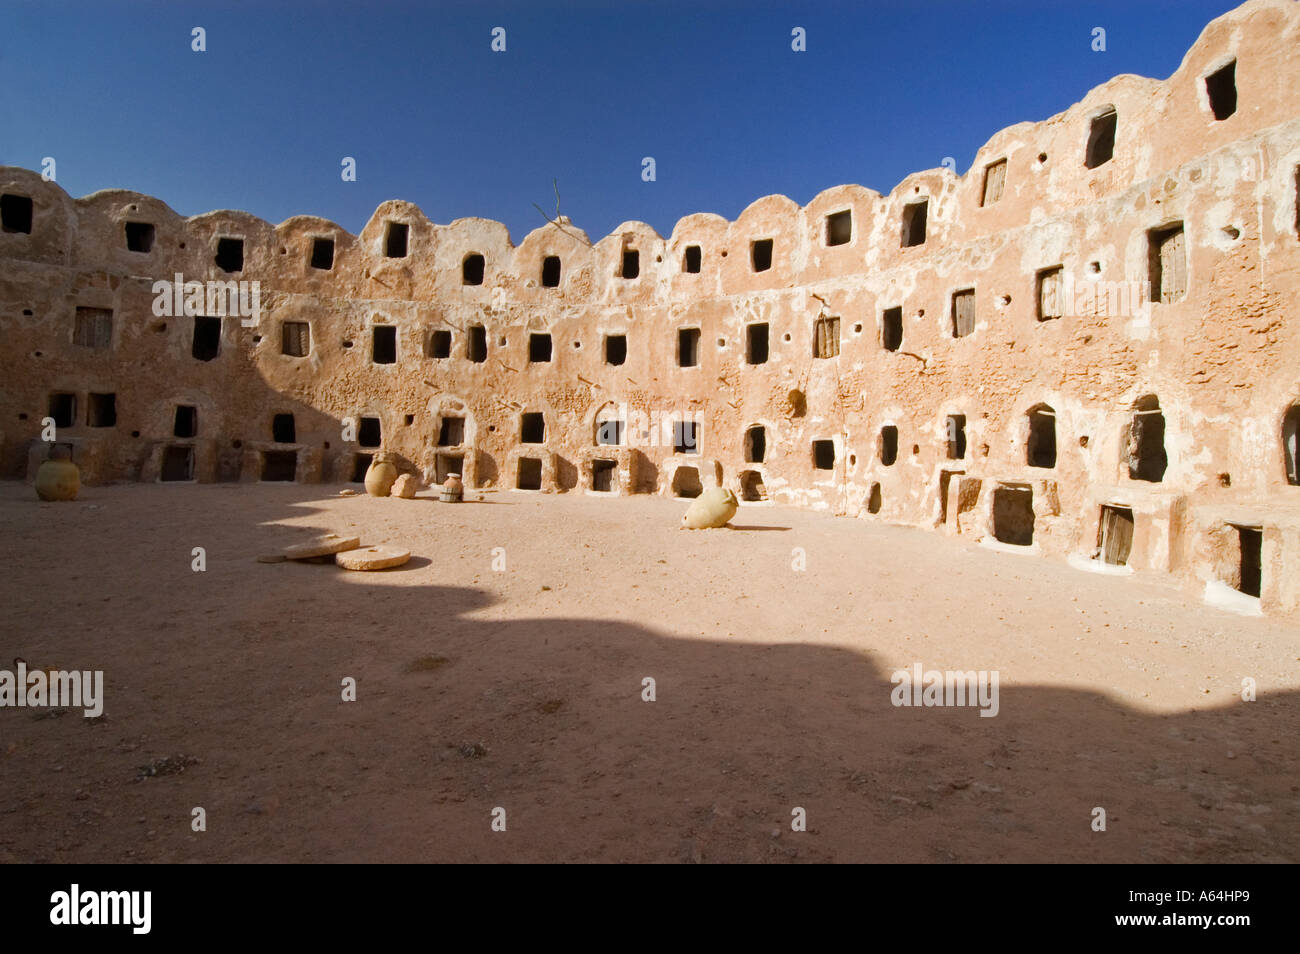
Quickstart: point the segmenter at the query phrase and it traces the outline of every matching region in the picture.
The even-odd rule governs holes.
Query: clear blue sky
[[[954,157],[964,173],[979,146],[1001,127],[1058,113],[1115,73],[1168,77],[1208,21],[1236,5],[1230,0],[907,0],[843,2],[479,2],[425,4],[322,0],[314,3],[2,0],[0,21],[0,163],[39,169],[42,157],[56,157],[58,183],[75,197],[115,186],[155,195],[185,216],[225,207],[247,210],[275,223],[297,213],[321,215],[356,233],[385,198],[412,200],[436,223],[472,214],[503,221],[516,242],[543,221],[533,202],[553,212],[552,178],[559,179],[563,212],[598,240],[625,219],[645,220],[666,236],[681,215],[708,210],[732,219],[755,198],[781,192],[802,205],[827,186],[854,182],[886,193],[905,175]],[[342,182],[340,161],[355,156],[359,181]],[[190,51],[193,26],[206,28],[207,52]],[[490,30],[506,28],[507,52],[492,53]],[[791,52],[791,29],[807,30],[807,52]],[[641,181],[643,156],[656,158],[657,182]],[[1091,51],[1091,30],[1107,29],[1107,52]]]

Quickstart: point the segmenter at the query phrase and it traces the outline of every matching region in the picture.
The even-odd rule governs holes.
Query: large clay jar
[[[444,502],[460,502],[463,494],[463,484],[459,474],[449,473],[443,485],[441,500]]]
[[[47,501],[70,501],[75,499],[80,489],[80,480],[79,469],[72,461],[70,451],[65,447],[56,446],[52,450],[48,459],[39,466],[35,479],[35,488],[40,499]]]
[[[376,456],[367,471],[364,482],[367,493],[372,496],[379,497],[385,497],[390,495],[391,489],[398,476],[397,468],[385,459]]]
[[[738,502],[733,492],[725,488],[713,488],[705,491],[692,502],[683,518],[682,525],[688,529],[698,529],[719,528],[725,526],[738,510]]]

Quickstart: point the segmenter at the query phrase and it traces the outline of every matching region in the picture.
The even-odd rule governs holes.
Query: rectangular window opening
[[[483,325],[474,325],[469,327],[469,333],[467,341],[467,356],[472,363],[486,363],[488,352],[486,330]]]
[[[197,434],[197,408],[193,406],[177,405],[175,411],[173,429],[173,436],[179,438],[194,438]]]
[[[529,363],[549,363],[552,359],[552,339],[550,333],[532,333],[529,337]]]
[[[972,334],[975,328],[976,319],[975,308],[975,289],[966,289],[954,293],[952,297],[952,322],[953,338],[959,338]]]
[[[222,326],[222,321],[220,317],[200,316],[195,316],[191,353],[194,359],[202,361],[210,361],[216,358],[220,352],[220,345]]]
[[[741,489],[740,499],[747,502],[755,502],[767,499],[767,493],[760,472],[752,470],[746,470],[739,473],[739,481]]]
[[[472,253],[465,258],[462,264],[462,284],[468,286],[479,286],[483,284],[485,271],[485,258],[482,254]]]
[[[852,238],[852,210],[845,210],[826,216],[826,246],[837,246],[849,244]]]
[[[269,482],[292,482],[296,480],[297,459],[298,455],[296,451],[262,451],[262,457],[261,480]]]
[[[310,353],[310,327],[307,322],[285,321],[282,325],[282,354],[287,356],[304,357]]]
[[[1234,526],[1238,536],[1239,556],[1236,569],[1236,580],[1232,581],[1236,589],[1245,594],[1256,598],[1260,597],[1262,588],[1262,527]]]
[[[329,270],[333,267],[335,248],[335,241],[331,238],[317,237],[313,239],[310,260],[310,267],[319,270]]]
[[[0,197],[0,228],[6,233],[30,234],[32,230],[33,212],[33,205],[31,197],[3,193]]]
[[[1208,98],[1214,116],[1217,121],[1222,121],[1234,114],[1237,108],[1237,90],[1235,80],[1235,60],[1205,78],[1205,82]]]
[[[521,457],[518,462],[517,480],[516,487],[522,490],[540,490],[542,486],[542,460],[538,458]]]
[[[673,423],[674,453],[679,454],[695,454],[699,452],[698,443],[698,422],[690,421],[678,421]]]
[[[683,328],[678,331],[678,367],[697,367],[699,359],[699,344],[701,332],[699,328]]]
[[[464,443],[464,417],[446,416],[441,421],[438,439],[438,446],[459,446]]]
[[[294,415],[290,413],[282,413],[274,415],[272,423],[272,440],[277,443],[296,443],[296,428]]]
[[[377,364],[394,364],[397,359],[397,344],[396,327],[389,325],[375,325],[372,329],[372,363]]]
[[[823,439],[812,441],[813,465],[815,470],[834,470],[835,456],[834,441]]]
[[[1117,125],[1117,115],[1115,109],[1109,109],[1092,120],[1086,151],[1085,164],[1090,170],[1110,161],[1113,156]]]
[[[1063,267],[1059,266],[1038,272],[1038,301],[1037,320],[1041,322],[1061,318],[1064,313]]]
[[[363,483],[367,472],[373,460],[373,455],[364,453],[357,453],[353,455],[353,466],[350,481],[354,483]]]
[[[683,257],[683,271],[687,273],[697,273],[701,272],[702,256],[701,247],[697,245],[686,246]]]
[[[901,247],[913,247],[925,244],[928,213],[928,198],[904,206],[902,218],[902,230]]]
[[[768,270],[772,267],[772,262],[774,243],[773,239],[754,240],[750,247],[752,268],[754,272],[760,272]]]
[[[363,416],[360,420],[357,435],[358,445],[364,448],[377,448],[381,446],[382,438],[381,420],[377,417]]]
[[[1004,158],[985,166],[984,185],[981,202],[981,206],[988,206],[1000,200],[1003,194],[1008,161]]]
[[[881,427],[880,436],[880,455],[881,463],[885,466],[891,466],[897,461],[898,441],[898,428],[892,424]]]
[[[602,446],[620,446],[623,442],[624,421],[619,420],[606,420],[598,423],[596,435],[596,444]]]
[[[903,321],[902,310],[901,306],[888,308],[883,311],[882,320],[881,342],[884,349],[893,352],[900,350],[903,339]]]
[[[429,357],[437,359],[445,359],[450,357],[452,345],[452,335],[450,330],[436,330],[431,333],[429,347]]]
[[[769,358],[769,323],[753,323],[746,326],[746,360],[749,365],[765,364]]]
[[[947,416],[947,458],[953,460],[965,459],[967,446],[966,427],[966,415],[957,414]]]
[[[840,317],[823,317],[814,320],[813,349],[813,357],[820,359],[834,358],[840,354]]]
[[[626,280],[636,279],[639,275],[639,251],[635,249],[624,248],[622,255],[619,273],[620,277]]]
[[[73,344],[97,350],[107,349],[111,346],[113,313],[111,309],[80,307],[75,309],[75,318]]]
[[[115,393],[88,393],[87,423],[88,427],[114,427],[117,421]]]
[[[542,287],[554,288],[559,286],[561,275],[561,259],[557,256],[548,256],[543,259],[541,278]]]
[[[545,422],[543,412],[524,412],[521,416],[521,443],[541,444],[545,442]]]
[[[1149,277],[1153,300],[1162,303],[1173,303],[1184,299],[1187,289],[1187,267],[1183,224],[1179,222],[1164,228],[1148,231]]]
[[[1001,485],[993,491],[993,534],[995,539],[1003,543],[1020,546],[1032,546],[1035,520],[1032,489],[1026,485]]]
[[[151,223],[135,222],[127,221],[124,226],[126,245],[129,251],[140,253],[150,253],[154,245],[156,234],[155,226]]]
[[[616,461],[604,459],[593,459],[592,464],[592,489],[598,492],[612,492],[615,488],[615,482],[617,470]]]
[[[227,274],[242,271],[244,264],[244,240],[239,238],[224,237],[218,239],[214,263]]]
[[[435,476],[438,484],[443,484],[450,475],[454,474],[460,477],[464,476],[464,455],[437,453],[435,461]]]
[[[627,355],[627,340],[625,335],[606,335],[605,340],[605,362],[610,365],[617,366],[625,363]]]
[[[387,223],[385,236],[384,251],[385,256],[391,258],[403,258],[407,256],[408,246],[409,227],[406,223],[391,222]]]
[[[1131,508],[1112,506],[1102,506],[1097,545],[1099,557],[1103,563],[1120,566],[1126,566],[1131,554],[1134,525],[1134,517]]]
[[[161,464],[160,479],[165,482],[185,482],[193,480],[194,468],[194,447],[186,445],[169,445],[164,450]]]
[[[697,468],[693,467],[678,467],[674,472],[672,483],[672,492],[675,497],[692,499],[701,496],[703,488]]]

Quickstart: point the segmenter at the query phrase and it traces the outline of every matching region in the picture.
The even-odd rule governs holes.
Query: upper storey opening
[[[1090,169],[1095,168],[1110,161],[1113,157],[1117,125],[1117,114],[1113,106],[1108,108],[1093,118],[1086,149],[1085,166]]]

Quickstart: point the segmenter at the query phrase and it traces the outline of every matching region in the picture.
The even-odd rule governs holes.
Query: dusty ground
[[[467,504],[335,496],[338,487],[142,486],[87,488],[74,504],[40,504],[26,485],[0,485],[0,559],[4,568],[0,669],[16,654],[39,666],[106,670],[106,719],[0,708],[0,861],[155,861],[1300,861],[1300,763],[1297,752],[1300,629],[1207,608],[1165,584],[1087,574],[1050,560],[998,553],[916,530],[776,508],[742,508],[734,531],[680,532],[681,501],[497,493]],[[891,707],[889,673],[917,662],[934,669],[998,669],[1001,712]],[[256,564],[254,558],[319,529],[408,546],[418,557],[405,569],[365,575],[328,566]],[[183,754],[200,760],[182,773],[136,780],[142,765]],[[1259,701],[1240,701],[1242,677],[1258,680]],[[343,677],[357,678],[358,701],[340,701]],[[207,832],[190,831],[192,807],[206,808]],[[791,831],[793,807],[807,809],[808,832]],[[1093,807],[1107,809],[1107,832],[1090,830]],[[194,546],[206,548],[207,572],[190,570]],[[494,807],[506,809],[506,832],[489,829]],[[656,679],[657,702],[641,701],[645,676]],[[793,548],[806,550],[806,571],[792,570]],[[504,548],[505,571],[491,568],[496,547]]]

